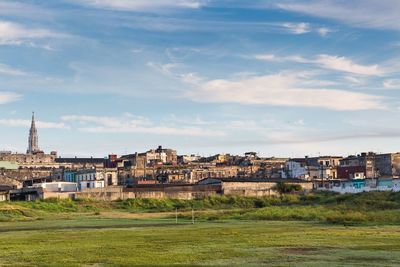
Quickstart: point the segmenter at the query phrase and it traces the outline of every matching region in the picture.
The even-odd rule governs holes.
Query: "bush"
[[[280,182],[274,187],[274,191],[275,190],[282,194],[292,193],[301,191],[302,189],[301,185],[297,184],[289,184],[284,182]]]

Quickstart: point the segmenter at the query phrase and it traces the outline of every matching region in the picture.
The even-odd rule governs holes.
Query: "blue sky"
[[[61,155],[103,156],[109,153],[132,153],[160,145],[178,149],[178,153],[198,153],[205,155],[216,153],[239,154],[254,150],[265,156],[297,156],[325,154],[345,155],[365,151],[392,152],[400,150],[400,4],[397,0],[308,1],[300,0],[266,1],[204,0],[98,0],[16,1],[0,0],[0,149],[25,152],[31,112],[37,113],[40,147],[46,151],[57,150]]]

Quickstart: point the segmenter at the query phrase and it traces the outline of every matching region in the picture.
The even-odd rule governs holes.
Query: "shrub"
[[[282,194],[298,192],[302,190],[302,189],[301,185],[297,184],[289,184],[284,182],[280,182],[273,188],[277,191]]]

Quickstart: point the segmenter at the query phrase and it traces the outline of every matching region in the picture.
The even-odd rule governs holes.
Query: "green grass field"
[[[77,219],[2,223],[0,231],[0,266],[117,266],[144,265],[218,265],[249,266],[253,265],[284,266],[400,266],[400,228],[396,226],[363,226],[351,227],[305,222],[243,221],[197,222],[193,225],[188,221],[181,221],[177,226],[171,219],[134,219],[81,217]]]
[[[259,198],[223,197],[192,201],[139,199],[113,202],[99,202],[88,200],[69,201],[54,200],[31,202],[0,203],[0,266],[94,266],[171,265],[290,266],[400,266],[400,193],[370,193],[357,195],[314,194],[305,196],[289,195],[278,198]],[[195,209],[195,225],[191,224],[191,207]],[[178,209],[178,224],[175,223],[175,209]]]

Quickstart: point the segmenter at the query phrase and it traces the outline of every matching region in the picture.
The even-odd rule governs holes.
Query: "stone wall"
[[[152,186],[149,185],[145,186],[132,188],[112,187],[91,189],[76,193],[76,198],[91,198],[93,199],[109,201],[121,199],[138,198],[150,198],[161,199],[166,198],[190,200],[191,199],[203,198],[208,196],[212,196],[220,194],[221,188],[219,185],[191,185],[177,186],[155,185]]]
[[[244,182],[222,181],[222,193],[225,195],[229,195],[252,196],[257,197],[264,196],[274,196],[280,194],[273,189],[277,184],[277,182]],[[313,190],[313,183],[309,182],[287,182],[287,184],[298,184],[302,186],[303,191],[308,192]]]

